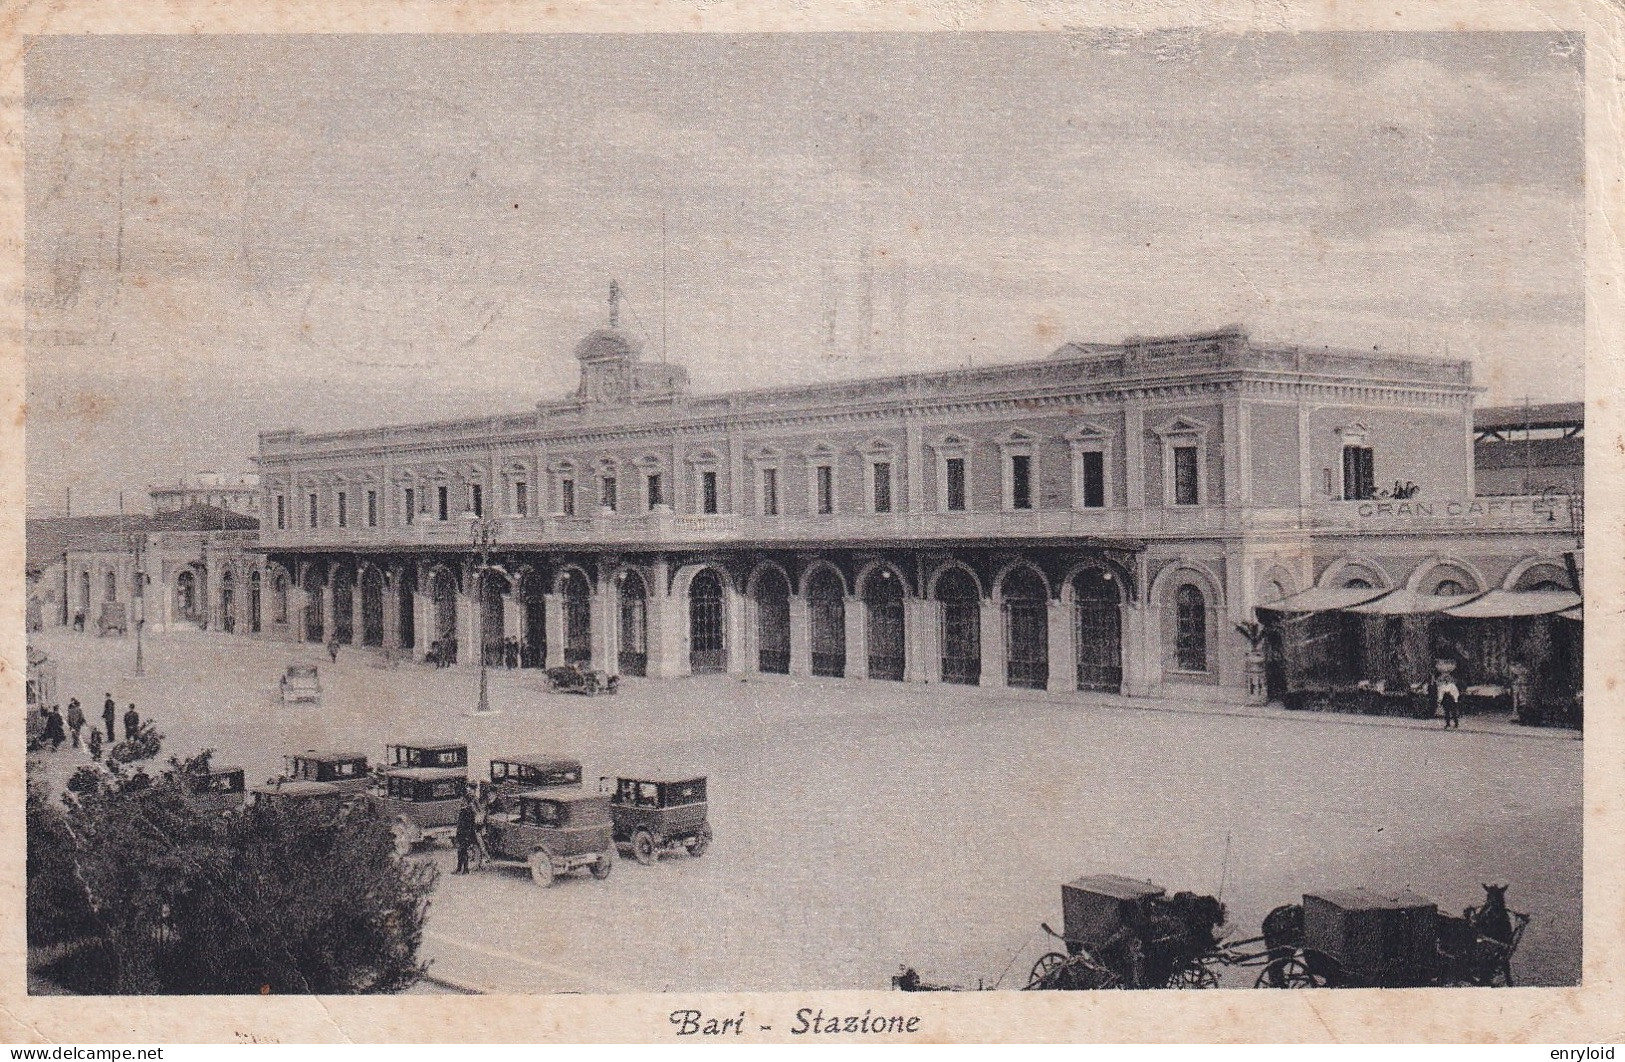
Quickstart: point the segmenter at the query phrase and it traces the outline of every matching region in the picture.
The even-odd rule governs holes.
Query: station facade
[[[643,360],[637,339],[617,327],[613,293],[609,324],[578,344],[581,379],[575,394],[515,415],[331,432],[275,431],[260,434],[261,526],[251,573],[263,592],[253,632],[262,637],[347,644],[422,659],[432,651],[466,664],[516,642],[523,667],[577,663],[625,676],[664,678],[720,671],[1236,700],[1246,694],[1248,639],[1236,629],[1259,609],[1321,587],[1361,584],[1428,596],[1568,585],[1578,519],[1566,495],[1476,496],[1471,364],[1378,352],[1256,343],[1239,326],[1205,334],[1066,345],[1041,361],[821,385],[693,395],[682,368]]]

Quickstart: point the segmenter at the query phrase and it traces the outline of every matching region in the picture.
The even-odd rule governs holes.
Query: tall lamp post
[[[135,674],[140,677],[144,675],[142,632],[144,624],[144,588],[146,580],[142,562],[145,542],[145,533],[137,532],[128,536],[128,545],[133,558],[133,596],[132,605],[134,613],[133,622],[135,627],[136,641]]]
[[[477,571],[477,598],[474,606],[480,619],[478,645],[474,647],[479,663],[479,692],[477,706],[472,714],[478,716],[498,714],[490,707],[488,696],[488,673],[485,646],[486,639],[483,627],[487,574],[490,568],[490,552],[497,540],[497,524],[495,520],[482,519],[479,514],[470,509],[463,513],[463,518],[470,530],[472,546],[479,551],[480,561]]]

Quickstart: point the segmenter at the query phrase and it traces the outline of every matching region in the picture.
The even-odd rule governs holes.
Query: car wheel
[[[653,836],[646,830],[639,830],[632,839],[632,848],[634,857],[640,864],[647,865],[652,864],[656,858],[656,850]]]
[[[411,853],[414,846],[412,838],[406,828],[400,825],[396,825],[391,828],[391,832],[395,853],[399,856],[405,856]]]
[[[703,855],[707,850],[712,837],[709,827],[708,827],[688,843],[687,849],[690,856],[697,858]]]
[[[544,888],[551,887],[554,882],[554,875],[551,857],[546,851],[538,850],[530,855],[528,862],[533,881],[539,886]]]
[[[603,880],[610,876],[613,869],[613,859],[611,853],[606,852],[601,854],[591,866],[591,872],[594,879]]]

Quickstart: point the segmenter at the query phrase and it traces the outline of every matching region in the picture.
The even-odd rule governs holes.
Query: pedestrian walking
[[[101,762],[103,744],[102,731],[98,728],[92,727],[87,738],[87,748],[94,762]]]
[[[1439,706],[1443,713],[1445,729],[1455,728],[1459,729],[1460,724],[1459,701],[1459,691],[1452,674],[1444,674],[1438,678],[1436,686],[1436,695]]]
[[[117,716],[116,705],[110,693],[106,693],[102,715],[105,724],[106,740],[109,744],[115,740],[115,723]]]
[[[336,632],[328,642],[327,649],[332,663],[336,664],[340,644]]]
[[[140,726],[140,716],[132,701],[128,707],[123,717],[125,741],[136,741]]]
[[[51,743],[53,753],[59,750],[66,738],[62,714],[53,706],[47,714],[41,740]]]
[[[458,856],[456,868],[454,874],[469,874],[469,855],[478,843],[475,812],[472,800],[465,797],[463,804],[458,813],[455,837]]]
[[[66,718],[67,726],[71,736],[72,745],[75,749],[80,747],[81,732],[86,720],[81,706],[77,698],[72,698],[69,703]]]

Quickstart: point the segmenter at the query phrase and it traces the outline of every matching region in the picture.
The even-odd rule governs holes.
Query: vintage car
[[[390,823],[397,854],[405,855],[419,844],[441,840],[451,840],[455,834],[457,818],[468,792],[466,769],[435,767],[388,768],[384,773],[381,793],[377,797],[380,812]]]
[[[279,693],[282,703],[318,703],[321,697],[321,687],[318,669],[316,665],[289,665],[279,680]]]
[[[596,879],[607,878],[613,869],[614,845],[608,796],[579,789],[558,788],[520,791],[500,810],[488,814],[485,830],[486,865],[527,865],[536,884],[550,887],[556,875],[587,867]]]
[[[628,848],[638,863],[651,864],[661,855],[682,848],[696,858],[704,853],[713,837],[707,814],[707,780],[705,776],[651,772],[637,775],[624,775],[601,779],[600,790],[612,794],[611,807],[615,840],[618,846]]]
[[[579,760],[564,758],[532,755],[493,757],[490,762],[490,786],[495,789],[508,790],[547,788],[581,784],[584,770]]]
[[[550,692],[575,693],[594,697],[599,693],[616,694],[618,689],[618,676],[611,676],[602,671],[596,670],[577,664],[568,664],[547,669],[545,675]]]
[[[197,805],[211,811],[223,814],[242,808],[245,802],[245,770],[240,767],[217,767],[208,771],[189,774],[184,777],[185,788]]]
[[[309,803],[321,806],[324,814],[339,815],[345,799],[345,793],[332,784],[314,781],[294,780],[280,780],[253,787],[248,791],[248,805],[255,810],[291,808]]]
[[[455,768],[466,768],[468,764],[468,752],[466,744],[449,742],[425,742],[405,743],[386,745],[385,763],[387,768],[414,767]]]
[[[295,780],[328,783],[344,794],[364,794],[374,782],[369,773],[367,757],[363,754],[345,751],[312,751],[285,756],[284,780]]]

